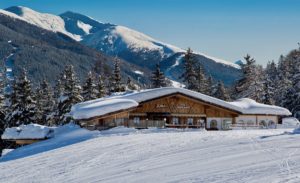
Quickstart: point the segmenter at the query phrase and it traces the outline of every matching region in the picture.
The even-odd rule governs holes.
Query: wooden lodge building
[[[163,128],[167,127],[178,128],[205,128],[209,130],[225,130],[230,129],[234,126],[239,127],[265,127],[276,126],[281,116],[288,116],[292,114],[287,109],[275,106],[260,104],[250,99],[243,99],[233,102],[228,102],[221,100],[199,93],[185,89],[179,88],[167,87],[165,88],[160,88],[128,93],[116,96],[112,96],[76,104],[72,109],[71,114],[76,121],[82,126],[92,130],[102,130],[118,126],[122,126],[138,128],[159,127]]]

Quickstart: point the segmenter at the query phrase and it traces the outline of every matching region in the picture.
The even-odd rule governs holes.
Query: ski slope
[[[77,129],[73,135],[67,135],[70,131],[63,135],[50,140],[24,147],[6,154],[0,163],[0,182],[102,182],[221,182],[300,182],[300,134],[292,133],[286,133],[286,131],[292,132],[292,129],[261,130],[208,131],[193,130],[188,131],[176,130],[160,130],[156,129],[140,130],[121,128],[102,132],[90,132]],[[43,148],[48,150],[39,151]]]

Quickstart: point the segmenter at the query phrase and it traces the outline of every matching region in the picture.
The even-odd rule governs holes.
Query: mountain
[[[23,68],[27,69],[30,77],[33,81],[36,84],[45,78],[53,84],[56,80],[66,64],[70,64],[74,65],[75,69],[78,74],[80,79],[83,81],[87,73],[98,65],[102,66],[102,72],[108,77],[111,73],[115,59],[100,52],[84,45],[72,39],[59,31],[56,32],[48,30],[29,22],[24,18],[3,10],[0,10],[0,59],[4,61],[0,68],[6,68],[7,79],[11,79],[12,74],[18,75]],[[144,69],[120,60],[121,64],[123,77],[132,76],[134,81],[138,76],[142,82],[149,83],[149,72],[143,71],[145,75],[138,75],[131,69],[138,70]]]
[[[126,27],[109,23],[103,23],[87,16],[68,11],[58,16],[44,13],[40,13],[25,7],[11,7],[6,10],[15,14],[24,19],[30,23],[45,29],[55,32],[60,32],[85,45],[91,47],[111,56],[116,56],[123,59],[127,62],[143,68],[144,72],[151,72],[156,64],[160,61],[164,72],[170,79],[180,81],[179,76],[182,71],[182,64],[179,60],[185,51],[175,46],[170,45],[154,39],[144,34]],[[211,75],[216,80],[222,80],[227,85],[233,84],[241,75],[240,66],[236,64],[219,59],[200,53],[194,53],[199,63],[203,65],[206,71],[207,75]]]
[[[79,34],[82,38],[82,43],[86,45],[97,49],[107,54],[117,56],[122,58],[132,63],[152,69],[156,63],[165,59],[177,52],[184,52],[184,50],[175,47],[158,41],[146,35],[126,27],[107,23],[102,23],[95,20],[89,17],[75,13],[71,12],[67,12],[60,15],[66,22],[66,29],[71,32]]]

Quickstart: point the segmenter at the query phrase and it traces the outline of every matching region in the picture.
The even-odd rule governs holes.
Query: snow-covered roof
[[[122,110],[127,109],[138,106],[138,104],[136,101],[128,99],[112,98],[106,98],[108,99],[97,100],[93,100],[86,102],[80,103],[76,105],[73,106],[70,114],[72,115],[74,119],[86,119],[91,118],[97,116],[101,116],[112,112],[116,112]]]
[[[233,102],[228,102],[231,104],[241,108],[245,114],[257,114],[282,115],[291,115],[291,112],[287,109],[280,107],[272,105],[269,105],[258,103],[255,101],[251,99],[247,98],[243,98]]]
[[[2,139],[16,140],[21,139],[43,139],[47,138],[52,137],[53,133],[53,129],[50,127],[48,127],[36,124],[30,124],[28,125],[21,125],[18,127],[6,128],[3,134],[2,135]]]
[[[228,102],[209,96],[196,92],[182,88],[164,87],[165,88],[160,88],[144,90],[137,92],[125,93],[93,100],[77,104],[73,106],[70,113],[74,119],[87,119],[123,110],[138,106],[140,103],[148,101],[153,99],[178,93],[211,104],[234,111],[243,114],[261,114],[284,115],[292,115],[287,109],[279,107],[256,103],[256,102],[250,99],[243,99],[244,102],[240,102],[241,100],[234,102]],[[248,102],[251,100],[253,102]],[[254,107],[257,106],[257,109]]]

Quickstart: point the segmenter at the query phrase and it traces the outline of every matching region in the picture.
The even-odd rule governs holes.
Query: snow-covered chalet
[[[253,100],[245,98],[232,102],[228,102],[212,97],[196,92],[181,88],[166,87],[162,88],[152,89],[122,94],[114,96],[106,97],[77,104],[72,107],[71,114],[76,121],[84,127],[93,130],[102,130],[118,126],[122,126],[140,128],[155,127],[190,128],[204,128],[214,130],[225,130],[234,127],[269,127],[277,125],[281,117],[291,115],[290,111],[284,108],[276,106],[262,104],[258,103]]]

